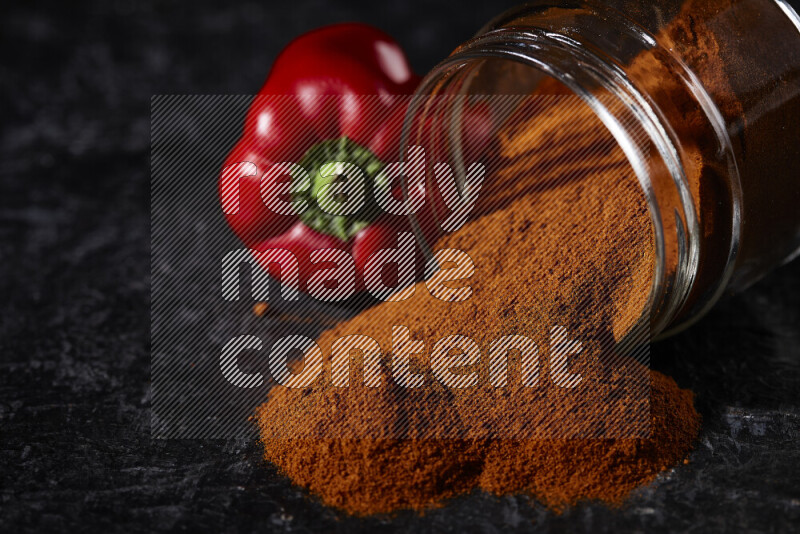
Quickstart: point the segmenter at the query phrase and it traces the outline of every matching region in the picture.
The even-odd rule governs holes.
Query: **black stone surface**
[[[312,501],[259,459],[258,446],[248,442],[152,440],[149,433],[149,100],[154,93],[245,94],[256,92],[279,48],[298,33],[333,21],[360,20],[385,28],[405,46],[417,71],[423,72],[505,6],[495,2],[468,6],[427,2],[350,3],[303,0],[282,3],[114,1],[3,3],[0,14],[0,351],[0,532],[168,530],[325,532],[374,531],[510,532],[517,531],[792,531],[800,524],[800,262],[785,266],[749,290],[720,304],[707,318],[686,333],[653,346],[653,366],[695,391],[705,425],[690,462],[662,475],[655,483],[636,492],[620,510],[588,502],[556,515],[524,496],[497,498],[479,494],[462,497],[422,517],[406,512],[392,518],[351,519]]]

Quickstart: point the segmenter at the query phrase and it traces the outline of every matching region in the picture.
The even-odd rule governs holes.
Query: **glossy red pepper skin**
[[[282,215],[274,212],[267,207],[261,196],[261,177],[264,171],[271,163],[265,157],[263,152],[258,150],[245,140],[241,140],[229,154],[223,166],[219,183],[219,193],[228,224],[247,247],[252,247],[266,239],[285,231],[297,221],[296,215]],[[288,183],[272,185],[267,191],[273,196],[280,194],[282,190],[288,191]],[[226,200],[232,199],[238,194],[238,207],[226,207]],[[243,162],[253,163],[254,167],[241,163]]]
[[[358,276],[363,281],[366,264],[370,258],[381,249],[398,248],[400,232],[414,233],[406,217],[386,215],[359,232],[353,239],[352,254]],[[416,271],[418,277],[424,273],[425,262],[423,253],[415,239],[414,258],[403,258],[403,261],[414,262]],[[397,287],[398,281],[398,274],[396,268],[392,267],[389,271],[382,276],[383,282],[387,287]]]
[[[402,49],[389,35],[371,26],[355,23],[346,23],[328,26],[309,32],[289,44],[277,58],[269,76],[259,93],[263,95],[287,94],[300,96],[301,117],[312,127],[319,140],[345,136],[369,148],[387,114],[392,112],[395,103],[391,95],[411,95],[421,79],[413,73]],[[364,95],[376,95],[365,100]]]
[[[297,260],[299,271],[299,287],[295,287],[303,292],[308,292],[307,281],[316,271],[332,266],[327,262],[312,263],[311,258],[312,252],[323,249],[337,249],[349,251],[349,245],[333,236],[320,233],[308,227],[301,222],[296,222],[288,231],[258,244],[253,249],[260,251],[265,251],[271,249],[283,249],[292,253]],[[261,265],[269,271],[271,276],[291,285],[291,277],[282,276],[280,269],[275,265]]]

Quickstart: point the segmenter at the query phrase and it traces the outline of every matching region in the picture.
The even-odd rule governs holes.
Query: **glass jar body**
[[[586,101],[621,145],[645,191],[655,229],[657,262],[652,290],[652,333],[671,332],[696,320],[725,293],[746,287],[771,269],[794,256],[800,248],[800,21],[787,4],[774,0],[699,0],[646,2],[626,0],[611,0],[603,2],[537,2],[512,10],[496,18],[428,75],[417,93],[426,96],[527,94],[546,78],[553,79]],[[458,142],[450,146],[449,158],[462,159]]]

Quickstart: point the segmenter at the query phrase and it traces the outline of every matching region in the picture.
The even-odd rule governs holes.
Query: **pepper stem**
[[[310,178],[310,187],[293,193],[293,199],[306,201],[308,208],[299,216],[303,223],[316,231],[348,241],[357,233],[377,218],[381,213],[374,196],[374,188],[378,185],[386,187],[386,184],[377,184],[383,164],[372,151],[346,137],[322,141],[311,147],[298,164],[307,171]]]

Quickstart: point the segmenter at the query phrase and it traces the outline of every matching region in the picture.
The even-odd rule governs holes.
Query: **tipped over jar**
[[[741,289],[800,252],[800,18],[784,0],[661,0],[657,1],[613,0],[534,2],[497,16],[424,78],[406,118],[405,144],[424,144],[427,124],[444,125],[446,142],[439,158],[449,161],[457,173],[465,174],[475,135],[474,110],[483,109],[496,123],[507,122],[517,108],[509,102],[538,92],[539,97],[564,96],[579,99],[622,150],[642,188],[653,227],[654,264],[647,318],[653,336],[666,335],[686,327],[704,314],[722,295]],[[513,191],[517,180],[512,173],[493,178],[506,181],[495,190]]]

